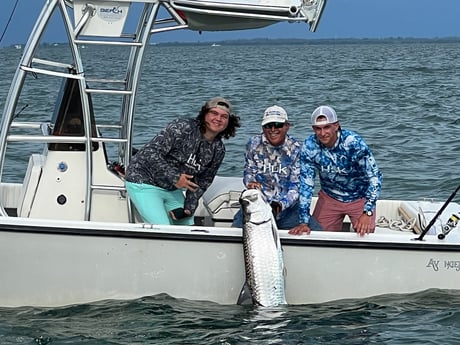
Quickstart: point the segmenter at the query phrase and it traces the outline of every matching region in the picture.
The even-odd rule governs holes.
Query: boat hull
[[[241,230],[229,228],[183,227],[155,227],[138,224],[128,225],[97,223],[88,228],[88,222],[76,222],[70,226],[65,227],[56,222],[21,220],[22,224],[9,224],[6,217],[0,229],[0,271],[2,275],[0,290],[0,305],[9,307],[22,306],[58,306],[110,299],[131,299],[164,293],[176,298],[211,301],[222,304],[235,304],[245,278]],[[432,288],[460,289],[460,251],[458,245],[438,240],[434,235],[423,241],[415,241],[413,234],[375,234],[362,238],[353,233],[314,232],[311,236],[291,236],[285,231],[280,231],[286,270],[286,297],[289,304],[318,303],[347,298],[358,298],[391,293],[409,293]]]
[[[111,299],[130,299],[165,293],[173,297],[235,304],[245,278],[241,229],[229,228],[239,207],[238,199],[244,187],[241,177],[216,177],[201,199],[194,215],[195,226],[145,225],[125,191],[124,173],[135,151],[133,144],[137,98],[146,55],[153,34],[183,29],[202,30],[229,30],[250,28],[282,22],[307,22],[313,32],[318,23],[326,1],[250,0],[163,0],[73,1],[47,0],[44,4],[21,55],[5,103],[0,129],[0,306],[57,306]],[[460,234],[456,228],[441,241],[446,225],[460,213],[460,204],[450,203],[456,191],[444,205],[450,205],[439,215],[444,206],[437,202],[422,203],[413,201],[378,200],[375,216],[385,218],[389,229],[395,224],[415,220],[415,227],[398,226],[404,231],[429,230],[416,240],[414,234],[388,231],[361,237],[352,232],[314,232],[308,236],[290,236],[286,230],[279,231],[286,270],[286,297],[289,304],[317,303],[346,298],[359,298],[388,293],[409,293],[431,288],[460,289]],[[68,39],[66,50],[48,60],[40,47],[51,22],[60,18]],[[155,78],[168,85],[160,62]],[[350,219],[345,217],[344,230],[354,231]],[[123,24],[128,15],[128,6],[133,20],[128,27]],[[103,48],[104,57],[94,53]],[[158,123],[158,115],[149,120]],[[159,113],[152,108],[151,114]]]

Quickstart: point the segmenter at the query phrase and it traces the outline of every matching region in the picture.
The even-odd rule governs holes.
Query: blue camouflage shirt
[[[318,171],[321,188],[327,195],[341,202],[350,202],[363,198],[367,199],[363,211],[373,211],[381,191],[382,175],[371,151],[362,138],[352,131],[339,129],[338,134],[338,140],[332,148],[328,148],[321,143],[314,134],[305,139],[300,156],[300,185],[299,189],[300,223],[309,223],[311,200],[313,194],[315,176]]]
[[[284,143],[278,146],[271,145],[263,133],[250,138],[246,146],[245,161],[245,165],[243,181],[246,186],[252,181],[259,182],[262,186],[262,191],[268,202],[276,201],[281,203],[283,211],[297,202],[299,194],[298,189],[300,167],[299,164],[299,156],[301,148],[301,144],[295,139],[287,134]]]

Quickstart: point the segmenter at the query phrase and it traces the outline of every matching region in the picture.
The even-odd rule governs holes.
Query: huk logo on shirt
[[[341,174],[347,174],[348,172],[346,169],[338,167],[339,166],[321,166],[321,171],[329,173],[334,172]]]
[[[197,162],[195,154],[190,154],[190,155],[186,163],[187,166],[191,167],[196,170],[199,171],[201,170],[201,164]]]
[[[276,173],[288,175],[288,168],[286,167],[282,167],[282,165],[280,164],[274,164],[268,163],[270,164],[264,164],[263,167],[263,172],[265,173],[269,172],[270,173]]]

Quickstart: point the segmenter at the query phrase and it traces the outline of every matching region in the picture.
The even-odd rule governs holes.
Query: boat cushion
[[[403,201],[399,207],[399,211],[403,219],[407,221],[416,217],[415,230],[418,234],[428,225],[444,204],[444,202],[429,200],[422,200],[418,201]],[[451,215],[460,213],[460,204],[451,201],[429,230],[427,234],[432,234],[434,235],[442,232],[442,226],[446,224]]]

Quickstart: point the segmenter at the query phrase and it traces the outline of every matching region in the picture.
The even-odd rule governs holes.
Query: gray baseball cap
[[[232,106],[230,102],[226,99],[221,97],[215,97],[206,102],[206,106],[208,109],[213,108],[217,108],[215,107],[222,109],[226,111],[230,114],[232,113]]]

